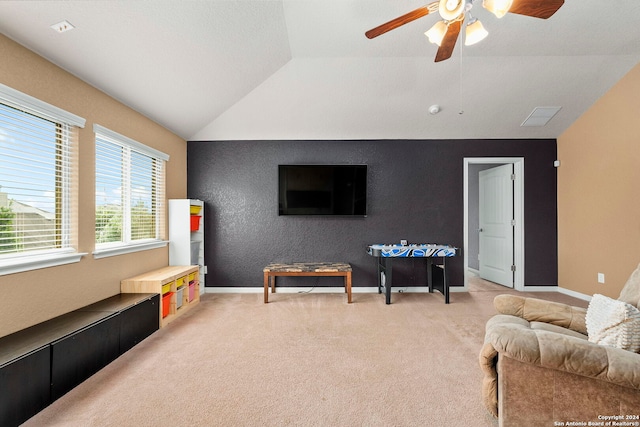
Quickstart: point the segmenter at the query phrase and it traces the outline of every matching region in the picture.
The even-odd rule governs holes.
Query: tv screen
[[[279,197],[279,215],[327,215],[350,216],[366,216],[367,197],[367,165],[279,165],[278,193]]]

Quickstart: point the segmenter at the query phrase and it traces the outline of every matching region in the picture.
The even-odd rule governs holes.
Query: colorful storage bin
[[[187,276],[182,276],[184,277],[178,277],[180,278],[176,279],[176,288],[180,287],[186,284],[187,282]]]
[[[193,265],[197,265],[199,264],[198,260],[199,260],[200,245],[200,241],[194,241],[190,242],[190,264]],[[190,281],[192,280],[191,278]]]
[[[169,292],[171,287],[171,283],[168,283],[162,286],[162,293],[163,295]]]
[[[183,305],[184,291],[184,287],[181,287],[177,289],[176,296],[176,309],[178,309]]]
[[[174,294],[173,292],[170,292],[162,296],[162,317],[165,318],[170,312],[170,307],[171,299]]]
[[[201,216],[197,215],[191,215],[190,218],[190,230],[192,231],[196,231],[198,230],[200,226],[200,222]]]
[[[193,301],[195,298],[196,286],[196,282],[191,282],[189,285],[189,302]]]

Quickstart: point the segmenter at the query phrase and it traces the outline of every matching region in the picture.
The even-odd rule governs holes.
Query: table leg
[[[444,297],[446,305],[449,303],[449,270],[446,257],[442,257],[442,265],[438,265],[432,258],[428,258],[427,267],[427,282],[430,293],[435,289],[441,292]],[[434,269],[436,273],[434,276]]]
[[[264,272],[264,302],[265,304],[268,303],[268,295],[269,281],[269,279],[270,281],[268,272]]]
[[[384,259],[385,273],[385,278],[386,304],[390,304],[391,302],[392,275],[392,259],[381,258]]]
[[[352,303],[352,277],[351,272],[347,272],[345,276],[345,289],[347,293],[348,303]]]
[[[432,271],[433,265],[433,261],[431,257],[427,257],[426,259],[427,273],[427,282],[429,294],[433,292],[433,276]]]
[[[376,258],[376,272],[377,276],[378,292],[379,294],[382,293],[382,286],[381,275],[382,269],[381,258],[377,257],[379,258]]]
[[[449,281],[448,274],[448,266],[447,262],[446,257],[443,257],[443,289],[445,300],[445,304],[449,304],[449,286],[448,279]]]

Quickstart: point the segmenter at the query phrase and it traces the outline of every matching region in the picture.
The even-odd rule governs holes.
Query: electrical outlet
[[[598,273],[597,278],[598,276],[598,283],[604,284],[605,282],[605,277],[604,273]]]

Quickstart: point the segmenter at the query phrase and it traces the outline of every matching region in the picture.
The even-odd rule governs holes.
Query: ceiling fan
[[[471,45],[483,39],[488,34],[479,21],[470,15],[474,0],[439,0],[417,9],[374,28],[365,33],[367,38],[372,39],[385,33],[429,14],[438,12],[442,19],[435,24],[432,28],[425,33],[431,42],[439,46],[434,62],[439,62],[450,58],[466,15],[469,14],[469,19],[466,30],[465,45]],[[501,19],[508,12],[537,18],[546,19],[550,17],[564,4],[564,0],[483,0],[483,7]]]

